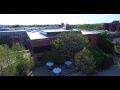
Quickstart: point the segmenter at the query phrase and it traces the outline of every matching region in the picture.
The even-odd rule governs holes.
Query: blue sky
[[[115,20],[120,20],[120,14],[0,14],[0,24],[11,25],[17,24],[26,25],[41,24],[59,24],[63,23],[74,24],[85,24],[100,23],[104,23],[111,22]]]

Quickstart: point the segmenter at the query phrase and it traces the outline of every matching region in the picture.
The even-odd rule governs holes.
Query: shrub
[[[58,65],[64,64],[64,63],[67,59],[68,58],[61,53],[59,52],[50,51],[48,51],[43,54],[43,58],[44,62],[52,61],[53,62]]]
[[[112,55],[104,53],[101,49],[97,48],[92,49],[90,50],[92,54],[94,57],[94,61],[96,61],[96,69],[103,69],[108,67],[112,65],[113,63]]]
[[[82,70],[80,71],[84,73],[87,75],[92,75],[90,74],[94,71],[95,65],[95,63],[94,58],[90,51],[88,49],[84,48],[82,51],[78,52],[75,56],[75,65],[78,70]]]
[[[103,50],[104,52],[108,53],[113,54],[114,50],[114,45],[111,41],[112,39],[112,35],[111,34],[106,32],[102,32],[100,35],[101,38],[99,44],[99,48]]]
[[[57,38],[51,41],[52,46],[52,50],[54,50],[58,51],[71,58],[73,58],[74,55],[73,54],[81,50],[85,47],[89,47],[90,45],[89,41],[87,37],[80,34],[82,33],[78,32],[74,32],[76,31],[72,32],[74,31],[69,32],[67,31],[68,32],[63,32],[59,34],[58,34]]]
[[[116,54],[120,54],[120,43],[116,43],[114,46],[114,51]]]

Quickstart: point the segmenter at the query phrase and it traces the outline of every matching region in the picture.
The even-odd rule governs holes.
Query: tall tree
[[[5,76],[11,76],[20,75],[24,76],[22,75],[27,75],[28,71],[32,70],[30,69],[34,67],[34,64],[33,59],[28,52],[29,51],[25,51],[24,47],[18,44],[14,44],[12,48],[9,48],[8,45],[0,45],[0,52],[1,50],[0,55],[0,75]]]
[[[114,45],[114,51],[115,53],[120,55],[120,42]],[[119,60],[118,66],[120,69],[120,62]],[[120,61],[120,58],[119,59]]]
[[[0,45],[5,44],[7,44],[7,40],[4,38],[0,38]]]
[[[102,32],[101,34],[100,32],[100,37],[99,48],[103,50],[103,51],[107,53],[111,53],[112,54],[114,50],[114,46],[112,42],[111,43],[112,39],[112,34],[107,32]]]
[[[88,49],[84,48],[82,51],[78,52],[75,56],[75,67],[79,70],[87,75],[91,75],[91,73],[94,69],[95,67],[95,63],[94,58],[90,51]]]
[[[60,33],[58,36],[58,38],[57,38],[51,42],[52,44],[52,48],[58,52],[61,52],[65,55],[69,57],[73,57],[74,53],[75,53],[81,50],[85,47],[89,47],[90,46],[89,41],[87,37],[81,35],[79,31],[79,33],[77,32],[62,32],[64,33]]]
[[[120,54],[120,43],[118,43],[114,45],[114,49],[115,53]]]

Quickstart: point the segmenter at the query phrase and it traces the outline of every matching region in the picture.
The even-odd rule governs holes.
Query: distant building
[[[72,29],[68,24],[61,23],[61,29],[69,30],[73,30]]]
[[[120,31],[120,22],[118,21],[114,21],[111,23],[104,23],[104,29],[110,31]]]
[[[28,37],[27,34],[25,30],[16,30],[18,31],[14,30],[10,30],[8,31],[0,31],[0,38],[4,38],[8,41],[7,42],[10,46],[14,43],[18,43],[25,46],[27,48],[28,48],[27,44],[28,45],[27,39],[28,41]]]
[[[5,31],[11,29],[7,26],[9,25],[0,25],[0,31]]]

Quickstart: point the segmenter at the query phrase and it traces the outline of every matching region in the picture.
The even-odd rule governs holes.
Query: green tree
[[[81,24],[73,25],[71,26],[79,29],[94,30],[103,30],[104,28],[102,23],[98,24]]]
[[[58,52],[64,53],[62,54],[65,55],[69,57],[73,57],[75,53],[81,50],[85,47],[89,47],[90,46],[88,38],[86,36],[82,36],[79,31],[79,34],[78,32],[74,32],[70,31],[72,32],[64,32],[59,34],[58,37],[59,38],[57,38],[51,42],[52,46],[52,49]]]
[[[24,58],[22,59],[18,62],[17,68],[16,66],[17,74],[17,75],[22,76],[26,76],[30,70],[33,66],[30,64],[34,63],[32,61],[34,60],[30,59],[25,58],[27,59]]]
[[[0,45],[5,44],[7,44],[7,40],[4,38],[0,38]]]
[[[43,53],[43,58],[44,62],[52,61],[53,62],[57,65],[59,65],[64,64],[64,63],[67,59],[68,58],[64,56],[61,52],[56,52],[58,51],[54,52],[56,51],[48,51]]]
[[[114,63],[112,57],[112,55],[110,54],[104,53],[101,49],[97,48],[91,48],[90,50],[93,56],[94,56],[94,60],[96,63],[96,69],[102,69],[102,70],[110,66]]]
[[[3,45],[0,45],[0,52],[1,50],[0,55],[0,62],[1,70],[0,74],[3,76],[7,76],[6,75],[8,76],[15,75],[16,71],[15,70],[15,66],[11,64],[13,64],[13,60],[14,58],[12,54],[10,54],[11,51],[7,44]]]
[[[107,32],[102,32],[101,34],[100,32],[100,37],[99,48],[103,50],[104,52],[108,53],[113,54],[114,50],[114,44],[110,41],[112,41],[112,34]]]
[[[12,48],[13,51],[20,51],[25,50],[25,47],[21,45],[18,43],[13,43]]]
[[[27,75],[28,71],[30,71],[34,66],[33,58],[32,58],[28,52],[28,51],[25,50],[24,47],[18,44],[14,44],[11,49],[10,47],[9,49],[8,45],[0,45],[0,52],[1,50],[0,55],[0,75],[5,76],[11,76],[20,75],[24,76],[22,75]]]
[[[84,73],[87,75],[91,75],[91,74],[93,71],[95,67],[95,63],[94,58],[90,51],[88,49],[84,48],[82,51],[78,52],[75,56],[75,66],[78,70],[82,70],[80,71]]]
[[[114,51],[115,53],[120,55],[120,41],[118,44],[117,42],[114,46]],[[120,62],[119,60],[118,66],[120,69]],[[120,61],[120,58],[119,59]]]
[[[115,53],[120,54],[120,43],[118,43],[114,45],[114,51]]]

